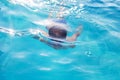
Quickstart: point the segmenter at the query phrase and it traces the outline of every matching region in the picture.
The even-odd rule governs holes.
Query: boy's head
[[[49,33],[50,37],[62,39],[65,39],[67,35],[67,31],[64,29],[54,26],[55,27],[51,27],[49,30]]]

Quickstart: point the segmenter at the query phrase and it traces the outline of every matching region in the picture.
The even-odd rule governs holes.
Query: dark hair
[[[49,34],[51,37],[63,39],[66,38],[67,34],[67,31],[64,29],[54,26],[55,27],[51,27],[49,30]]]

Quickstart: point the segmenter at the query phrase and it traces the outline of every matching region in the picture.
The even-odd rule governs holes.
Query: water
[[[14,31],[11,33],[9,32],[0,32],[0,80],[120,80],[120,47],[120,23],[119,25],[120,19],[120,0],[68,0],[64,0],[64,4],[59,3],[62,1],[50,0],[0,0],[0,28],[12,29]],[[70,27],[72,31],[71,30],[70,34],[75,30],[77,26],[81,25],[83,26],[83,30],[81,34],[77,40],[78,42],[76,47],[72,48],[56,50],[49,46],[39,41],[34,39],[30,35],[22,36],[15,36],[13,33],[15,31],[25,31],[29,29],[41,29],[45,30],[43,20],[47,19],[50,12],[54,15],[53,18],[56,18],[55,14],[58,12],[60,7],[64,7],[65,8],[63,12],[65,19]]]

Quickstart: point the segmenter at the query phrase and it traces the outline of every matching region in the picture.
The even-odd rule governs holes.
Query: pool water
[[[0,80],[120,80],[120,23],[119,25],[120,19],[120,0],[63,0],[63,4],[61,4],[62,0],[0,0]],[[42,21],[47,19],[50,12],[53,14],[52,18],[56,19],[56,14],[60,9],[61,7],[64,8],[63,14],[68,26],[70,26],[70,30],[69,35],[71,35],[79,25],[83,25],[83,29],[80,36],[77,39],[76,47],[74,48],[63,49],[57,50],[33,38],[29,35],[21,36],[16,36],[12,33],[1,30],[5,28],[9,30],[16,31],[26,31],[29,29],[41,29],[46,30],[44,26],[46,23]]]

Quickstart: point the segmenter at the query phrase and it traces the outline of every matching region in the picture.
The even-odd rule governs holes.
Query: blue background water
[[[71,25],[71,29],[75,30],[76,27],[82,24],[83,26],[83,30],[80,36],[76,41],[80,41],[76,47],[72,49],[68,49],[56,50],[39,41],[34,39],[29,36],[18,37],[8,34],[1,32],[0,33],[0,80],[120,80],[120,41],[120,23],[119,25],[120,19],[120,1],[118,0],[64,0],[64,5],[60,5],[61,1],[49,0],[0,0],[0,27],[9,28],[16,30],[24,30],[32,28],[36,29],[37,28],[45,29],[40,25],[34,23],[35,20],[42,21],[43,19],[47,19],[48,15],[50,11],[53,11],[53,14],[55,14],[60,10],[58,10],[60,6],[65,7],[65,19],[67,22],[70,27]]]

